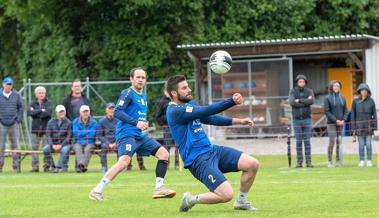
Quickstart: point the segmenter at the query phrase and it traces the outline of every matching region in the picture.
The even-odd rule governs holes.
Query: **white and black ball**
[[[219,50],[215,52],[210,56],[209,65],[210,69],[215,73],[218,74],[222,74],[226,73],[231,69],[232,63],[232,59],[231,55],[227,52],[222,50]]]

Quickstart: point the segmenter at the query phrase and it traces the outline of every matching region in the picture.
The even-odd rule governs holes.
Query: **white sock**
[[[193,205],[200,203],[200,196],[198,195],[192,195],[189,201],[191,201],[189,202]]]
[[[160,177],[157,177],[156,180],[155,189],[162,187],[164,182],[164,179]]]
[[[239,191],[238,196],[238,201],[241,202],[246,202],[247,200],[248,193],[247,192],[243,192]]]
[[[104,189],[107,185],[108,184],[112,181],[108,179],[109,178],[103,177],[97,186],[95,187],[94,192],[102,193]]]

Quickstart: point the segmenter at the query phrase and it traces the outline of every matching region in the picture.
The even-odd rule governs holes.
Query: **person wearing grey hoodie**
[[[358,136],[359,148],[359,153],[360,161],[358,165],[360,167],[365,167],[365,149],[366,147],[367,159],[367,167],[372,167],[372,136],[375,130],[377,130],[377,116],[375,103],[371,96],[371,91],[369,87],[366,83],[361,83],[357,89],[357,93],[359,97],[353,101],[352,105],[351,118],[351,128],[354,134],[354,135]]]
[[[345,97],[340,94],[340,91],[342,87],[341,81],[333,80],[329,84],[329,90],[330,94],[324,99],[324,111],[327,118],[327,127],[329,139],[328,154],[328,168],[334,167],[332,159],[334,146],[336,143],[336,162],[335,166],[338,167],[342,166],[341,158],[341,154],[342,149],[340,150],[342,136],[342,132],[343,126],[346,120],[347,120],[348,112],[346,105]]]

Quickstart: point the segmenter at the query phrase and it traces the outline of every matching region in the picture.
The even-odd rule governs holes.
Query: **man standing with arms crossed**
[[[156,167],[156,183],[152,198],[171,198],[177,195],[175,191],[168,189],[163,186],[164,179],[167,169],[169,154],[167,150],[154,139],[146,135],[142,132],[148,128],[147,117],[147,106],[146,97],[141,93],[146,82],[146,73],[144,69],[140,68],[135,68],[130,71],[130,79],[132,84],[130,88],[123,90],[115,108],[115,116],[119,121],[116,130],[116,140],[118,147],[118,154],[119,158],[117,163],[107,171],[107,172],[96,187],[90,192],[89,197],[91,200],[103,201],[104,197],[102,193],[107,184],[108,184],[121,172],[127,167],[134,153],[138,153],[143,156],[154,155],[158,160]]]
[[[312,125],[311,113],[312,114],[311,106],[314,102],[314,95],[313,90],[306,86],[308,82],[306,76],[300,74],[296,77],[295,82],[295,87],[290,90],[289,97],[289,102],[292,108],[293,125],[294,127],[296,141],[297,163],[296,168],[303,168],[303,142],[304,144],[305,155],[306,161],[306,168],[313,168],[311,156],[311,147]]]
[[[189,169],[193,176],[203,183],[208,188],[210,192],[197,195],[193,195],[188,192],[185,193],[180,206],[180,212],[187,212],[196,204],[209,204],[224,203],[230,201],[233,197],[233,190],[231,185],[224,176],[224,173],[242,171],[240,182],[240,190],[237,199],[234,204],[234,209],[239,210],[248,210],[253,211],[257,210],[247,200],[248,194],[255,179],[259,166],[259,161],[252,157],[233,148],[215,145],[211,143],[202,127],[202,123],[211,125],[226,126],[236,124],[253,126],[253,121],[249,118],[240,119],[222,116],[217,114],[234,106],[243,103],[243,97],[238,93],[234,94],[232,98],[226,99],[207,106],[201,106],[192,101],[191,91],[184,76],[179,75],[168,78],[167,85],[167,91],[172,101],[167,109],[167,121],[174,139],[184,163],[184,168]]]

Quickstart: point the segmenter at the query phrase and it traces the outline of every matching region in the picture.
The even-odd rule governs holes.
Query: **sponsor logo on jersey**
[[[139,111],[137,111],[138,115],[146,115],[146,113]]]
[[[193,109],[193,107],[191,106],[187,106],[186,108],[186,112],[191,113],[192,113]]]

